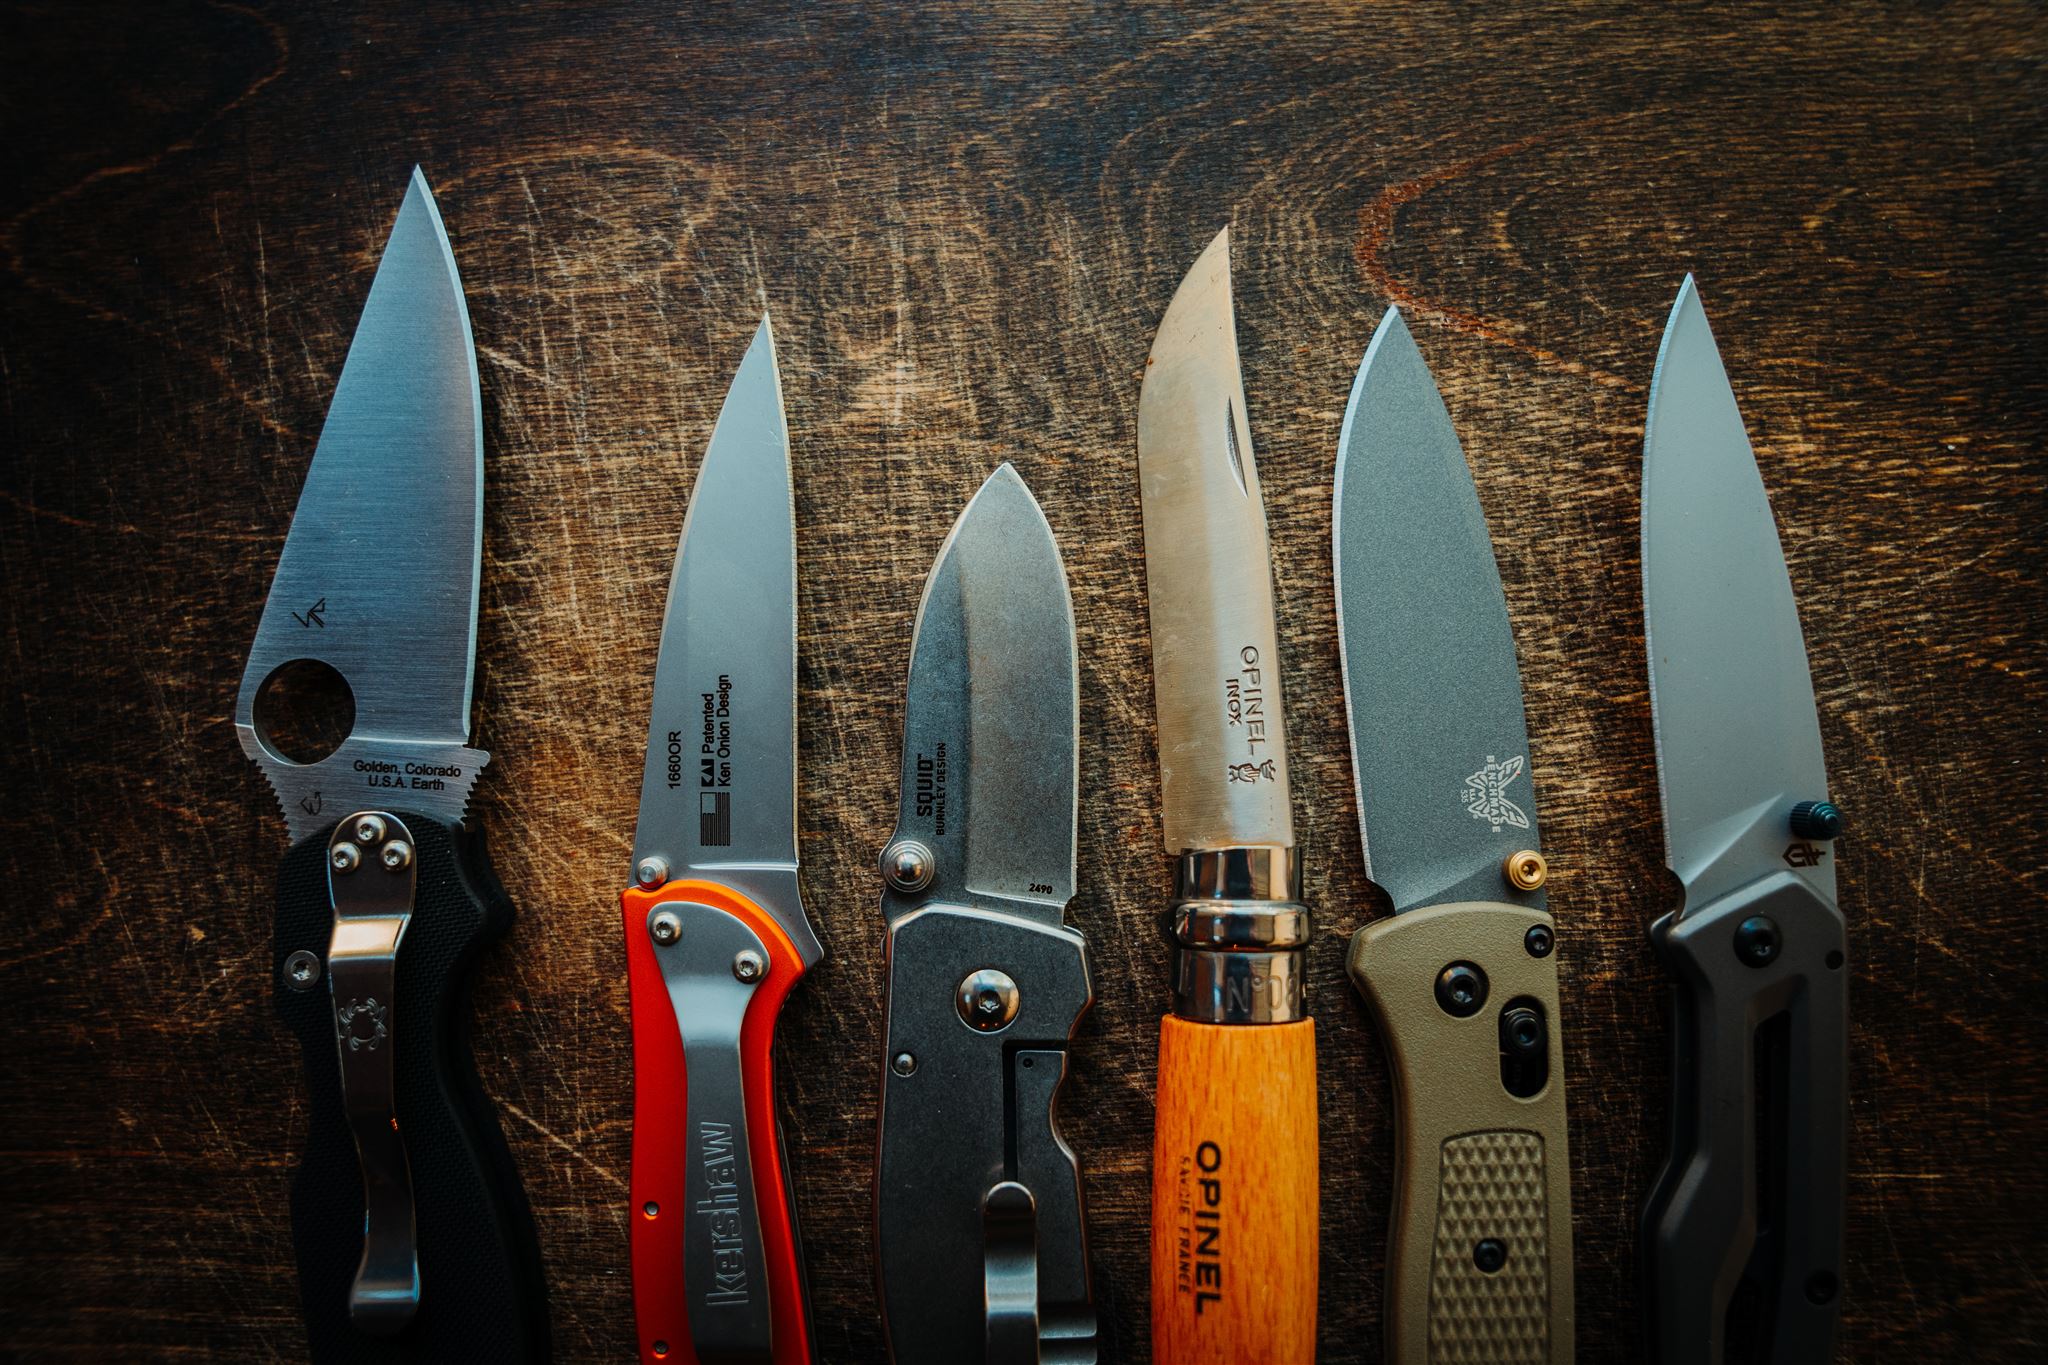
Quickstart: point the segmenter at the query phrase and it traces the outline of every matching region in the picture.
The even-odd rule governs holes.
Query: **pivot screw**
[[[919,841],[905,839],[893,842],[884,851],[882,858],[883,875],[890,888],[903,893],[912,893],[924,889],[934,879],[935,859],[931,850]]]
[[[284,966],[285,981],[288,987],[296,991],[310,990],[318,981],[321,973],[320,959],[310,951],[300,950],[291,954],[286,960]]]
[[[732,964],[732,972],[735,978],[744,983],[753,983],[761,979],[766,969],[766,961],[760,953],[751,949],[744,949],[735,955]]]
[[[1790,816],[1790,825],[1793,833],[1800,838],[1827,841],[1837,838],[1841,833],[1844,821],[1842,811],[1833,802],[1823,800],[1800,802],[1793,807]]]
[[[907,1077],[913,1074],[917,1068],[917,1060],[912,1053],[906,1051],[897,1053],[892,1059],[891,1066],[893,1073],[900,1077]]]
[[[380,850],[380,861],[389,872],[400,872],[409,867],[413,859],[413,848],[404,840],[392,840]]]
[[[1477,1013],[1484,1005],[1488,987],[1486,976],[1475,964],[1460,961],[1446,966],[1437,977],[1435,991],[1437,1002],[1446,1013],[1458,1018],[1467,1018]]]
[[[1502,865],[1503,876],[1510,887],[1519,892],[1532,892],[1542,887],[1547,877],[1547,861],[1540,852],[1533,850],[1521,850],[1508,855]]]
[[[641,888],[651,890],[666,884],[670,875],[670,867],[666,859],[656,856],[649,856],[638,861],[635,867],[635,880]]]
[[[387,831],[386,823],[379,815],[367,814],[357,818],[353,830],[355,842],[364,845],[374,845],[382,841]]]
[[[1015,1018],[1020,1006],[1020,993],[1013,978],[997,969],[982,969],[969,975],[961,981],[956,993],[956,1004],[961,1018],[972,1028],[981,1032],[995,1032],[1005,1027]]]
[[[1491,1274],[1498,1272],[1505,1264],[1507,1257],[1507,1248],[1501,1240],[1494,1238],[1480,1240],[1474,1247],[1473,1257],[1474,1265],[1484,1273]]]
[[[355,844],[344,842],[332,846],[329,854],[330,866],[336,873],[347,874],[353,872],[361,863],[361,851]]]
[[[650,923],[650,935],[656,943],[665,946],[674,944],[680,938],[681,926],[679,917],[670,911],[664,910],[654,915]]]
[[[1525,949],[1530,956],[1539,959],[1549,956],[1554,948],[1554,933],[1550,925],[1538,924],[1530,927],[1524,938]]]
[[[1751,967],[1763,967],[1774,961],[1779,955],[1783,945],[1782,935],[1778,925],[1769,916],[1755,915],[1743,920],[1735,932],[1734,947],[1739,960]]]

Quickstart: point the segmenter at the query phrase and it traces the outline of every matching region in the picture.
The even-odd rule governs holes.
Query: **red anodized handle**
[[[681,1033],[647,928],[649,913],[662,902],[687,901],[724,911],[743,921],[768,948],[768,969],[745,1009],[740,1040],[749,1155],[769,1293],[775,1365],[810,1365],[812,1358],[794,1226],[792,1192],[785,1186],[773,1086],[773,1038],[780,1007],[805,970],[800,954],[772,915],[732,889],[702,881],[673,881],[652,891],[632,887],[621,894],[633,1024],[635,1113],[631,1174],[630,1243],[638,1344],[642,1365],[700,1365],[692,1340],[684,1281],[686,1106],[686,1068]]]

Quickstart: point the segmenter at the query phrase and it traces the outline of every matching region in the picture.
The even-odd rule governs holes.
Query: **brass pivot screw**
[[[1519,892],[1532,892],[1542,887],[1547,877],[1547,862],[1540,852],[1533,850],[1522,850],[1510,854],[1503,862],[1502,871],[1504,878],[1510,887]]]

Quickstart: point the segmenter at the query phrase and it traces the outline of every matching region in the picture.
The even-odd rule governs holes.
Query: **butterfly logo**
[[[1507,787],[1524,771],[1525,760],[1518,756],[1499,763],[1493,755],[1488,755],[1485,766],[1465,779],[1461,800],[1472,818],[1488,821],[1497,834],[1505,825],[1525,830],[1530,827],[1529,815],[1506,796]]]
[[[1242,782],[1251,783],[1263,780],[1272,781],[1276,776],[1276,762],[1270,759],[1258,764],[1246,763],[1228,765],[1228,780],[1233,783]]]

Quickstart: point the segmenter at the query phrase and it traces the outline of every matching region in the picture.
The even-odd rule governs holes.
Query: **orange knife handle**
[[[744,895],[713,882],[674,881],[654,890],[629,889],[621,894],[633,1023],[635,1105],[629,1219],[638,1348],[643,1365],[721,1365],[730,1360],[765,1360],[777,1365],[808,1365],[813,1359],[794,1206],[776,1111],[773,1076],[773,1034],[782,1004],[806,968],[796,948],[771,915]],[[699,1057],[697,1112],[692,1112],[688,1051]],[[738,1096],[729,1104],[731,1073],[736,1059]],[[764,1333],[773,1353],[759,1353]]]
[[[1309,1365],[1314,1360],[1318,1279],[1318,1149],[1313,1019],[1267,1024],[1205,1024],[1170,1015],[1162,1019],[1154,1151],[1152,1242],[1152,1343],[1156,1365]]]

